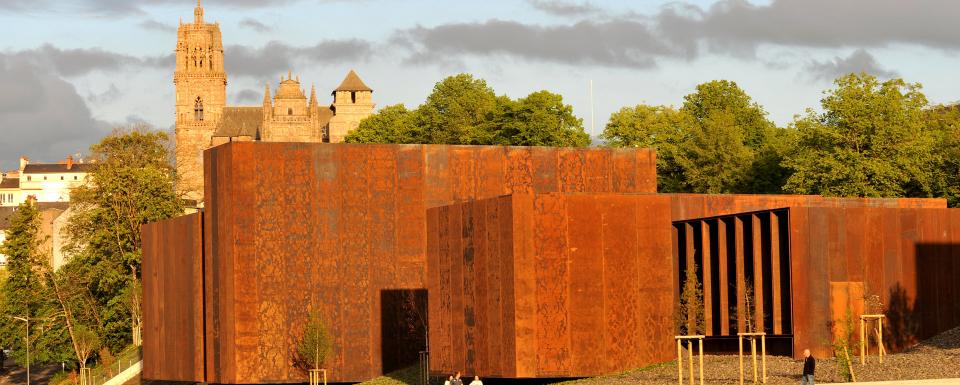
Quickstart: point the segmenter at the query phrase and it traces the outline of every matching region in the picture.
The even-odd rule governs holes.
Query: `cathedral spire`
[[[311,85],[311,93],[309,105],[312,108],[316,106],[318,102],[317,99],[316,93],[316,89],[315,85]]]
[[[269,83],[265,83],[265,89],[263,103],[265,108],[271,107],[272,105],[270,89]]]
[[[195,23],[198,24],[203,24],[204,22],[203,15],[204,17],[204,11],[201,5],[201,0],[197,0],[197,5],[195,9]]]

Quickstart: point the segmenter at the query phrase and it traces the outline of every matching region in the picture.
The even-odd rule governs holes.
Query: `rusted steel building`
[[[655,153],[651,150],[576,149],[413,145],[400,146],[272,143],[232,143],[208,150],[205,155],[206,205],[201,218],[176,220],[144,226],[145,321],[144,379],[200,381],[211,383],[255,383],[304,382],[304,373],[292,365],[295,341],[310,308],[322,311],[334,340],[334,354],[328,362],[332,381],[359,381],[377,376],[385,370],[384,359],[410,352],[381,350],[384,345],[398,346],[383,340],[382,300],[390,291],[427,288],[427,208],[515,193],[556,192],[655,193]],[[198,356],[164,354],[184,346],[200,352],[196,334],[202,336],[202,366]],[[168,263],[173,254],[185,261],[202,261],[202,271]],[[202,286],[202,307],[183,305],[184,299],[194,299]],[[416,353],[425,346],[401,346]],[[203,248],[183,246],[202,240]]]
[[[960,214],[938,199],[838,199],[807,196],[656,194],[655,155],[652,150],[573,149],[466,146],[230,143],[205,152],[206,206],[202,213],[144,226],[144,379],[244,384],[305,382],[306,374],[294,366],[295,344],[309,309],[320,310],[334,339],[334,355],[325,363],[334,381],[361,381],[415,361],[429,333],[430,367],[436,374],[456,371],[502,378],[575,377],[609,373],[671,359],[674,309],[686,269],[695,265],[704,288],[708,343],[721,351],[747,320],[739,301],[749,283],[758,309],[750,323],[766,330],[779,354],[795,354],[804,347],[824,350],[832,334],[831,321],[847,312],[862,313],[864,295],[876,293],[887,303],[894,348],[960,323],[960,279]],[[426,316],[411,334],[401,323],[411,312]]]

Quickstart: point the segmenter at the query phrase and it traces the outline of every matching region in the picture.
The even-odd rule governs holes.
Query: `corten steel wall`
[[[828,321],[844,318],[848,308],[857,316],[864,312],[863,295],[879,295],[886,307],[885,340],[889,350],[898,350],[916,341],[960,325],[960,244],[960,209],[900,209],[853,207],[841,208],[795,208],[790,208],[790,226],[795,332],[795,346],[799,350],[810,345],[820,355],[832,354],[828,345],[833,335]]]
[[[787,336],[792,334],[792,325],[789,241],[789,209],[780,209],[676,222],[673,224],[676,237],[674,249],[678,251],[678,258],[674,262],[679,270],[679,286],[683,287],[687,270],[696,266],[696,274],[702,286],[704,313],[704,335],[709,337],[736,336],[738,332],[765,332],[769,336]],[[745,304],[747,284],[752,287],[754,311],[753,317],[748,317]],[[753,330],[748,330],[748,321],[752,321]]]
[[[147,380],[160,380],[194,382],[204,382],[203,363],[204,356],[203,345],[204,331],[203,326],[202,215],[198,213],[142,226],[143,255],[142,261],[143,295],[143,359],[144,363],[143,378]]]
[[[513,378],[590,376],[636,368],[672,358],[672,284],[670,280],[670,244],[669,197],[651,195],[597,194],[519,194],[429,209],[427,214],[431,364],[433,371],[444,373],[463,371],[470,375]]]
[[[788,207],[868,207],[901,208],[947,208],[946,199],[888,198],[837,198],[808,195],[788,195],[710,194],[664,194],[672,197],[672,213],[673,221],[679,221],[736,214],[741,213],[776,209]]]
[[[655,156],[652,150],[569,149],[468,146],[230,143],[205,152],[206,201],[205,228],[205,280],[212,289],[206,291],[206,381],[216,383],[305,382],[306,376],[290,364],[295,341],[310,306],[321,310],[334,340],[334,352],[327,364],[333,381],[358,381],[375,377],[381,373],[380,299],[382,290],[426,287],[426,208],[516,192],[586,191],[651,192],[655,190]]]

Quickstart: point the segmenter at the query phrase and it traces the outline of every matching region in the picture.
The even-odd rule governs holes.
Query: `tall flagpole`
[[[591,126],[590,130],[591,142],[593,136],[596,132],[595,127],[595,121],[594,102],[593,81],[591,78],[590,83],[590,87],[589,91],[590,95],[590,104]]]

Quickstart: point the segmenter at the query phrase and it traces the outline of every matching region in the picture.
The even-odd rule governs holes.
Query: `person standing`
[[[814,385],[814,376],[816,361],[812,355],[809,349],[804,349],[804,355],[805,359],[804,360],[803,370],[801,380],[801,385]]]
[[[461,379],[461,373],[459,372],[458,371],[451,382],[451,385],[463,385],[463,383]]]
[[[474,379],[469,385],[483,385],[482,381],[479,378],[479,376],[475,376]]]
[[[444,383],[444,385],[452,385],[452,382],[454,377],[451,375],[452,376],[448,376],[448,378]]]

